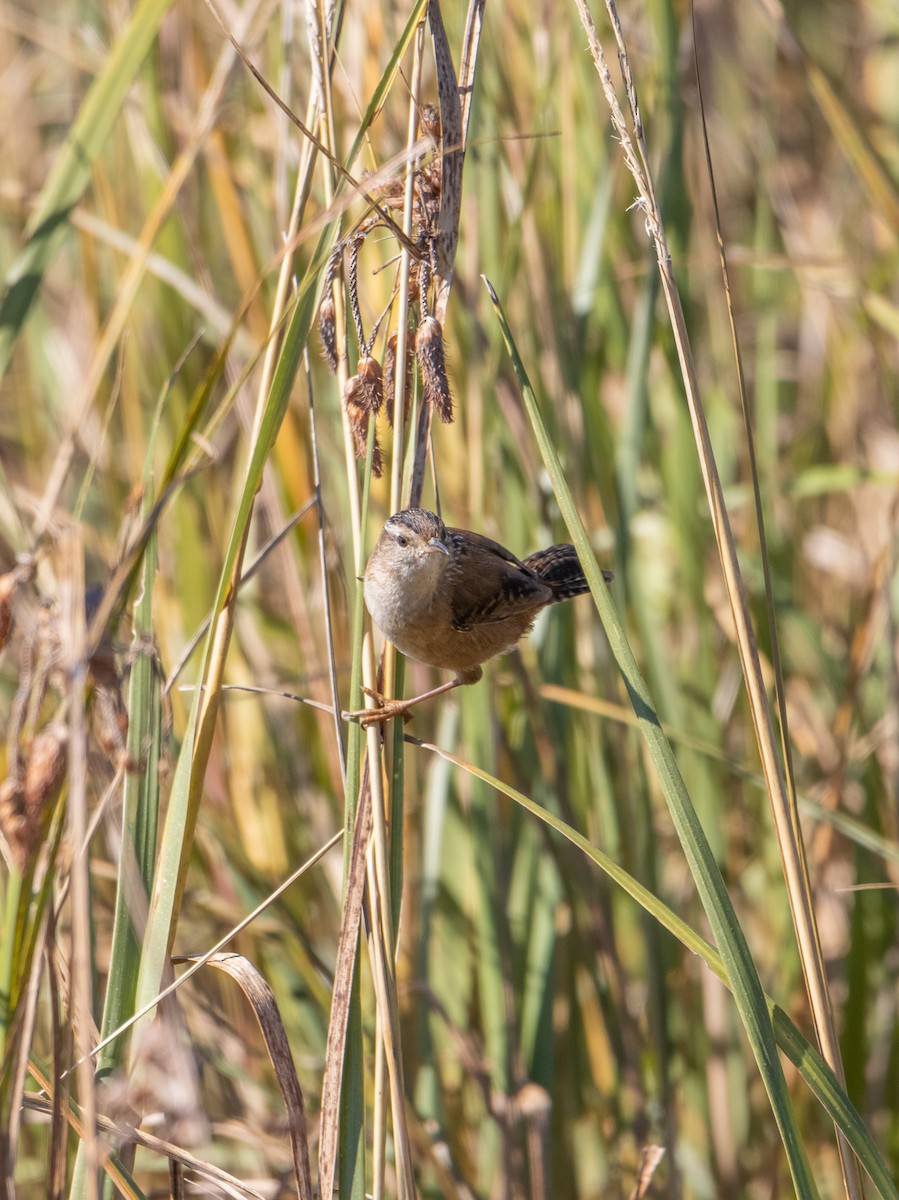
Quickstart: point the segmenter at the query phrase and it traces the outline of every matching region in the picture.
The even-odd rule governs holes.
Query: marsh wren
[[[455,679],[412,699],[385,701],[379,708],[346,714],[367,724],[401,715],[423,700],[482,679],[481,663],[512,648],[531,628],[538,613],[547,606],[587,592],[589,588],[573,545],[557,544],[520,560],[495,541],[475,532],[445,526],[440,518],[428,510],[414,508],[395,513],[386,523],[366,566],[363,598],[376,625],[404,655],[435,667],[451,669]],[[613,578],[612,572],[602,572],[607,582]]]

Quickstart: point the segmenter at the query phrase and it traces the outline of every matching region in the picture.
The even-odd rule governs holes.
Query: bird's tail
[[[536,552],[524,560],[524,565],[528,567],[544,582],[552,589],[554,601],[562,601],[586,593],[589,587],[574,546],[567,544],[557,544],[546,549]],[[614,577],[612,572],[603,570],[603,575],[606,582],[610,582]]]

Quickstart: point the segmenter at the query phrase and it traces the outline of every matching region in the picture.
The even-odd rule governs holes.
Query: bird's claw
[[[406,724],[413,718],[406,701],[398,700],[388,700],[376,690],[363,686],[362,691],[376,701],[376,707],[342,712],[342,718],[349,721],[356,720],[364,729],[374,724],[383,724],[397,716],[402,716]]]

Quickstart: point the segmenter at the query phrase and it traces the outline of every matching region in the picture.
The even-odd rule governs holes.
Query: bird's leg
[[[363,687],[363,691],[377,701],[377,707],[343,712],[342,717],[346,720],[358,720],[363,727],[376,723],[381,723],[398,716],[403,716],[407,720],[412,718],[407,715],[411,709],[424,701],[446,693],[458,687],[477,682],[482,673],[479,667],[471,671],[461,673],[454,679],[424,693],[406,700],[388,699],[371,689]],[[474,676],[474,670],[478,673]]]

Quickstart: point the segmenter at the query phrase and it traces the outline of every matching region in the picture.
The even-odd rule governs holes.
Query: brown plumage
[[[482,676],[481,663],[512,648],[530,630],[538,613],[546,606],[585,593],[589,589],[573,545],[557,544],[521,560],[495,541],[472,531],[446,527],[437,515],[424,509],[407,509],[388,519],[367,565],[364,582],[365,602],[376,624],[393,644],[409,657],[456,673],[453,681],[425,695],[432,696],[458,685],[476,683]],[[408,701],[394,701],[377,710],[367,710],[364,720],[378,720],[404,712],[424,696]],[[604,572],[607,582],[613,574]]]

